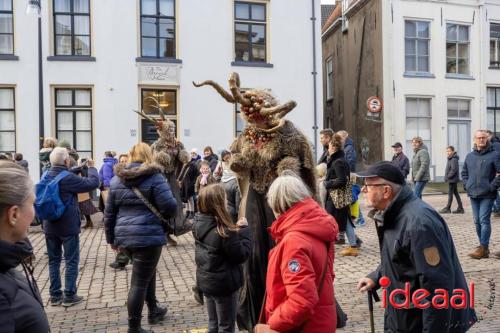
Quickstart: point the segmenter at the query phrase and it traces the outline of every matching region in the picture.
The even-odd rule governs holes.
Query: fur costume
[[[315,166],[311,147],[307,139],[290,121],[282,118],[295,107],[296,103],[292,101],[279,105],[274,96],[267,90],[260,90],[254,89],[241,93],[239,77],[237,73],[232,73],[229,80],[230,93],[218,84],[210,80],[197,84],[193,82],[196,87],[210,85],[229,103],[239,103],[241,107],[241,115],[248,125],[231,146],[232,157],[230,161],[230,168],[237,174],[242,196],[239,212],[239,217],[243,216],[247,218],[252,236],[253,246],[251,255],[244,265],[244,272],[245,280],[240,295],[238,307],[238,326],[251,332],[257,322],[265,290],[265,280],[269,250],[275,246],[267,230],[275,219],[274,215],[267,203],[266,194],[271,183],[285,170],[291,170],[299,176],[309,188],[314,197],[316,192],[316,179]]]

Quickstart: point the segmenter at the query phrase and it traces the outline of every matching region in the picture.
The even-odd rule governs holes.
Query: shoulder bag
[[[331,190],[329,194],[332,200],[333,204],[337,209],[341,209],[352,204],[353,200],[352,191],[352,184],[348,178],[347,181],[346,185],[340,188],[334,189]]]
[[[147,200],[146,198],[140,191],[137,187],[132,187],[133,192],[139,197],[148,208],[161,222],[161,223],[166,230],[174,232],[174,228],[171,225],[167,219],[165,219],[152,203]]]

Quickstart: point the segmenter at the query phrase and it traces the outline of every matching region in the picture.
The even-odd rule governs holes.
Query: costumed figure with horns
[[[135,111],[136,113],[155,124],[159,137],[151,146],[154,155],[155,161],[163,167],[165,176],[170,186],[171,190],[177,201],[177,212],[176,216],[170,219],[169,223],[173,228],[167,234],[167,246],[176,246],[177,242],[170,236],[173,234],[179,236],[191,230],[192,221],[188,221],[183,212],[183,205],[177,180],[177,176],[180,172],[184,164],[188,162],[190,158],[189,154],[185,149],[183,144],[175,138],[175,124],[164,116],[164,113],[156,99],[152,97],[148,97],[145,99],[151,99],[154,103],[153,107],[158,109],[160,116],[159,120],[146,115],[143,111],[139,112]]]
[[[285,170],[290,170],[300,177],[310,189],[312,194],[316,193],[315,165],[311,147],[307,139],[290,121],[282,118],[296,106],[296,102],[290,101],[280,105],[272,94],[267,90],[252,89],[242,93],[238,73],[232,73],[229,79],[230,93],[215,82],[210,80],[197,84],[193,82],[196,87],[207,85],[211,86],[228,102],[234,104],[241,103],[241,114],[247,125],[243,132],[236,138],[231,147],[232,156],[229,167],[237,174],[242,195],[242,199],[239,211],[239,217],[246,217],[250,228],[253,242],[252,254],[244,266],[244,274],[245,280],[240,295],[238,313],[238,326],[251,332],[257,322],[265,291],[265,280],[267,268],[269,251],[274,245],[270,235],[267,229],[276,218],[267,203],[266,196],[270,184]]]

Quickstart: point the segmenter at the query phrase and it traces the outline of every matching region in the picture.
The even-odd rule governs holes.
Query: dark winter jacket
[[[422,148],[414,150],[416,151],[412,159],[412,179],[414,182],[429,181],[430,179],[430,174],[429,170],[430,166],[430,156],[427,149]]]
[[[160,220],[144,203],[134,192],[132,188],[137,187],[144,196],[162,215],[166,219],[174,216],[177,210],[177,202],[172,193],[169,185],[162,173],[162,167],[154,163],[148,164],[132,163],[127,165],[118,164],[115,168],[115,177],[111,180],[108,200],[105,209],[104,220],[107,243],[120,247],[145,247],[160,246],[166,244],[164,228]]]
[[[49,170],[51,166],[50,161],[50,155],[53,149],[54,148],[42,148],[39,152],[39,157],[40,163],[42,166],[42,172],[48,171]]]
[[[32,255],[32,247],[27,239],[14,244],[0,240],[0,331],[4,333],[47,333],[49,330],[49,324],[43,308],[43,303],[37,286],[32,274],[32,268],[25,264],[24,260]],[[15,268],[22,265],[24,274]]]
[[[327,163],[327,160],[329,155],[328,150],[328,146],[324,147],[323,148],[323,152],[317,163],[318,165],[322,163]]]
[[[232,218],[234,223],[236,223],[238,218],[238,214],[241,200],[241,195],[239,186],[236,177],[226,182],[219,183],[224,187],[226,194],[228,210]]]
[[[368,275],[376,284],[379,289],[379,279],[384,276],[388,277],[391,283],[387,289],[388,296],[395,288],[404,289],[407,281],[410,285],[410,296],[419,288],[425,289],[431,293],[427,300],[431,300],[435,290],[442,288],[451,293],[454,289],[467,290],[467,300],[470,297],[467,284],[457,255],[452,237],[446,223],[434,209],[423,201],[416,198],[408,186],[404,186],[383,214],[372,210],[368,215],[375,220],[380,249],[381,263],[375,271]],[[444,309],[436,309],[432,306],[422,310],[415,308],[410,305],[410,309],[395,309],[387,302],[384,325],[384,332],[425,332],[454,333],[465,332],[477,320],[473,309],[469,308],[458,310],[452,308]],[[397,302],[402,304],[402,299],[397,296]],[[419,304],[423,304],[426,300],[421,300]]]
[[[68,205],[63,214],[58,220],[52,221],[43,220],[43,231],[48,236],[53,236],[64,237],[76,235],[80,233],[80,227],[81,223],[80,218],[80,211],[77,196],[78,193],[82,193],[89,192],[95,189],[99,186],[99,179],[97,170],[93,167],[88,169],[88,178],[79,176],[71,172],[59,182],[59,188],[61,200]],[[52,166],[47,175],[48,179],[54,179],[58,174],[64,170],[67,170],[65,166]]]
[[[218,157],[216,154],[212,154],[212,155],[204,157],[204,160],[208,162],[210,166],[210,167],[212,174],[215,170],[217,166],[218,162]]]
[[[449,182],[450,183],[458,183],[460,179],[459,174],[459,157],[455,151],[452,156],[448,158],[445,171],[445,181]]]
[[[399,154],[395,154],[392,159],[391,163],[395,166],[400,169],[405,178],[408,176],[410,169],[410,165],[409,160],[406,155],[402,152]]]
[[[99,177],[104,187],[109,188],[111,179],[114,177],[114,173],[113,168],[118,162],[119,161],[115,158],[111,157],[107,157],[103,159],[104,163],[99,171]]]
[[[500,139],[497,137],[493,137],[491,140],[491,144],[496,152],[500,154]]]
[[[345,141],[343,150],[345,154],[345,158],[349,164],[350,172],[355,172],[356,162],[357,157],[355,148],[353,142],[353,140],[349,137],[347,137],[346,141]]]
[[[350,168],[348,162],[346,161],[344,151],[340,150],[329,156],[327,164],[327,174],[325,180],[325,187],[328,192],[333,189],[341,188],[346,185],[349,179],[350,175]]]
[[[497,198],[497,191],[500,186],[500,177],[496,175],[500,172],[500,156],[490,144],[486,149],[479,151],[475,149],[466,156],[462,170],[462,177],[464,188],[467,192],[468,196],[472,198]]]
[[[192,159],[184,165],[179,176],[178,180],[181,184],[181,197],[183,202],[187,202],[189,198],[195,195],[195,185],[198,175],[200,174],[199,169],[200,169],[199,164],[201,157],[198,155],[196,159]]]
[[[195,252],[195,259],[197,267],[196,276],[198,288],[206,294],[215,296],[226,295],[236,291],[243,285],[243,276],[241,264],[246,261],[250,254],[251,250],[251,245],[248,227],[241,228],[237,231],[225,230],[229,237],[225,238],[221,237],[217,232],[215,219],[211,216],[198,213],[195,217],[195,221],[193,227],[193,234],[196,243]]]

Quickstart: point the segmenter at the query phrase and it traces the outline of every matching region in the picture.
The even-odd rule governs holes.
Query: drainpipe
[[[314,151],[315,159],[316,161],[318,156],[317,143],[317,135],[318,129],[317,118],[317,74],[316,65],[317,67],[316,60],[316,33],[315,26],[316,22],[315,7],[315,0],[311,0],[312,8],[312,14],[311,19],[312,25],[313,57],[313,69],[311,74],[313,75],[313,107],[314,123],[313,127],[314,137]]]

